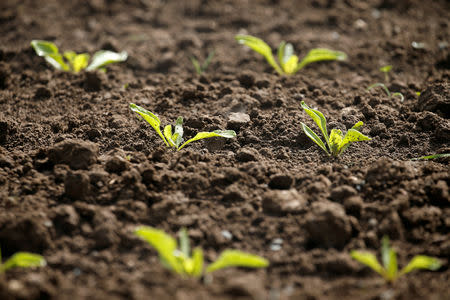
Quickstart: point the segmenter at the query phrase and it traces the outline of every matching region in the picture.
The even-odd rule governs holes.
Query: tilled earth
[[[449,299],[450,160],[415,161],[410,159],[430,154],[450,152],[450,45],[450,7],[447,1],[342,0],[282,1],[156,1],[133,0],[23,1],[3,0],[0,4],[0,243],[4,259],[18,251],[41,253],[49,264],[39,269],[14,269],[0,276],[0,299]],[[204,248],[207,261],[213,261],[223,249],[234,248],[262,255],[272,262],[265,270],[228,269],[215,273],[212,282],[181,279],[162,267],[154,250],[132,234],[136,225],[152,225],[173,234],[185,226],[194,244]],[[311,48],[326,47],[347,52],[348,61],[312,64],[291,77],[278,76],[259,55],[234,42],[234,34],[251,34],[262,38],[274,47],[282,40],[291,42],[301,57]],[[401,267],[417,253],[441,258],[444,264],[439,271],[411,273],[389,286],[372,271],[351,260],[349,250],[362,249],[378,252],[382,235],[388,235],[398,252]],[[108,72],[70,74],[56,71],[35,55],[29,44],[32,39],[52,40],[63,50],[94,52],[101,49],[129,52],[128,62],[109,66]],[[300,106],[302,100],[326,114],[330,128],[348,129],[359,120],[364,122],[363,132],[374,139],[354,144],[338,159],[329,158],[302,133],[300,121],[318,130]],[[128,109],[130,101],[157,113],[166,125],[181,115],[185,120],[185,137],[193,137],[198,130],[235,129],[236,139],[211,139],[194,143],[178,152],[167,149],[152,128]],[[392,92],[402,92],[406,99],[388,98],[381,89],[366,91],[367,86],[385,79],[379,67],[393,65],[387,85]],[[212,49],[216,54],[205,75],[197,76],[188,57],[205,58]]]

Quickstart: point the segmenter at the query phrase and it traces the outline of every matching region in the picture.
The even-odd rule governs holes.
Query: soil
[[[449,158],[424,161],[410,160],[425,155],[450,152],[450,27],[450,4],[446,1],[393,0],[227,1],[168,1],[128,0],[62,1],[2,0],[0,6],[0,244],[4,260],[19,250],[40,253],[48,260],[46,268],[14,269],[0,276],[0,299],[450,299],[450,238]],[[160,266],[156,252],[132,233],[138,224],[154,226],[175,235],[180,228],[186,227],[194,244],[203,247],[207,262],[214,260],[223,249],[233,248],[261,255],[270,260],[270,268],[257,270],[228,269],[214,273],[212,282],[182,279]],[[292,77],[278,76],[259,55],[234,42],[235,33],[251,34],[263,38],[273,47],[283,40],[291,42],[301,57],[311,48],[326,47],[347,52],[348,61],[311,64]],[[405,276],[390,286],[372,271],[352,260],[349,255],[351,249],[364,249],[378,253],[382,235],[388,235],[398,252],[400,267],[418,253],[442,258],[443,266],[436,272],[423,271]],[[92,53],[101,49],[129,52],[129,59],[102,72],[71,74],[54,70],[30,48],[31,39],[53,40],[61,49]],[[301,100],[325,113],[331,128],[347,129],[360,120],[365,123],[362,131],[373,140],[353,144],[340,158],[329,158],[302,133],[300,121],[318,130],[300,106]],[[166,125],[180,115],[185,119],[185,137],[191,137],[200,130],[235,129],[238,137],[228,140],[216,138],[194,143],[178,152],[167,149],[149,125],[141,120],[127,107],[131,101],[158,114]],[[366,90],[369,85],[385,80],[378,68],[393,65],[387,85],[392,92],[402,92],[406,99],[388,98],[382,89]],[[197,76],[188,57],[195,56],[202,60],[214,49],[215,57],[204,75]]]

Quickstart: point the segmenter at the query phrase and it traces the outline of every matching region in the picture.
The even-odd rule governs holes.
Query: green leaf
[[[161,230],[146,226],[142,226],[135,229],[135,234],[146,241],[157,251],[162,262],[168,266],[172,270],[180,274],[184,274],[184,269],[182,265],[174,254],[177,248],[177,243],[175,239]]]
[[[333,155],[337,156],[339,152],[339,148],[342,143],[343,139],[343,135],[340,129],[332,129],[330,135],[330,151]]]
[[[90,71],[98,69],[112,63],[122,62],[126,60],[128,56],[126,52],[124,51],[118,53],[111,51],[105,50],[101,50],[96,52],[92,58],[92,62],[91,63],[85,70]]]
[[[198,248],[195,248],[193,251],[192,255],[193,265],[193,269],[191,274],[196,277],[200,277],[201,276],[203,272],[203,268],[204,260],[203,253],[202,249]]]
[[[61,54],[50,54],[45,56],[44,55],[44,59],[51,65],[56,69],[66,71],[70,71],[70,69],[69,65],[66,64]]]
[[[282,69],[283,69],[284,61],[285,51],[286,43],[287,42],[283,41],[279,44],[277,52],[278,61]]]
[[[72,65],[72,62],[75,58],[77,56],[76,52],[72,51],[65,51],[63,55],[65,59],[71,63]]]
[[[178,149],[178,148],[183,141],[183,138],[184,132],[182,124],[183,124],[183,118],[180,116],[176,119],[175,130],[173,137],[176,148]]]
[[[212,132],[201,132],[197,133],[195,137],[190,139],[183,144],[177,149],[180,150],[188,144],[195,141],[202,139],[214,137],[234,138],[236,135],[235,131],[231,130],[216,130]]]
[[[404,101],[404,97],[402,93],[398,92],[395,92],[394,94],[393,92],[391,96],[393,97],[395,96],[400,97],[400,102],[403,102]]]
[[[174,141],[172,139],[172,126],[170,125],[166,125],[163,130],[163,133],[166,139],[171,147],[174,147],[175,145]]]
[[[190,243],[188,235],[186,228],[182,228],[179,233],[180,248],[181,252],[187,257],[190,257]]]
[[[26,252],[19,252],[17,253],[16,253],[11,257],[7,260],[6,260],[4,264],[0,266],[0,271],[3,272],[15,267],[30,267],[45,266],[46,262],[44,258],[40,255],[35,254]]]
[[[342,61],[347,59],[347,55],[344,52],[331,50],[329,49],[321,48],[317,48],[309,51],[307,55],[302,59],[295,70],[295,72],[296,72],[304,67],[309,64],[315,62],[324,61],[335,60]]]
[[[359,129],[363,126],[363,122],[362,121],[358,121],[355,125],[353,125],[351,129],[358,130],[359,132]]]
[[[370,140],[372,139],[359,132],[359,131],[352,128],[353,129],[348,130],[343,139],[341,144],[338,149],[339,153],[339,154],[345,151],[351,143],[359,141],[365,141]]]
[[[305,124],[301,122],[301,125],[303,130],[308,137],[320,147],[328,154],[329,154],[328,150],[327,150],[325,145],[319,137]]]
[[[215,54],[215,52],[213,49],[208,55],[208,56],[202,65],[201,69],[203,73],[204,72],[205,72],[208,67],[210,64]]]
[[[52,54],[59,54],[59,51],[56,45],[50,42],[42,40],[31,40],[31,45],[35,51],[38,56],[44,56]]]
[[[204,72],[203,71],[198,60],[196,58],[192,57],[190,59],[192,64],[193,64],[194,67],[197,74],[200,75]]]
[[[389,246],[389,239],[386,235],[382,239],[382,246],[381,250],[382,260],[385,271],[385,275],[386,279],[390,281],[394,281],[397,277],[398,267],[397,263],[397,259],[395,251]]]
[[[273,56],[271,48],[262,40],[258,38],[248,35],[236,35],[235,38],[238,42],[247,46],[253,50],[254,51],[262,55],[267,61],[279,74],[283,74],[283,72],[276,62]]]
[[[381,83],[377,83],[370,85],[366,90],[368,91],[376,87],[382,87],[383,89],[386,93],[389,98],[391,97],[391,94],[389,90],[386,86],[385,84]]]
[[[350,252],[351,257],[362,264],[367,266],[384,277],[385,276],[384,274],[385,272],[383,268],[378,261],[375,255],[371,253],[354,250]]]
[[[388,65],[381,67],[379,70],[384,73],[387,73],[391,71],[392,67],[391,65]]]
[[[81,54],[79,54],[73,59],[72,64],[73,71],[76,73],[84,69],[85,69],[88,64],[89,60],[89,54],[83,53]]]
[[[296,68],[298,64],[298,58],[296,55],[292,55],[289,59],[290,60],[286,61],[283,67],[286,74],[292,74],[294,73]]]
[[[265,259],[259,256],[243,252],[236,250],[225,250],[219,257],[216,261],[208,266],[206,270],[207,273],[213,272],[217,270],[229,267],[238,267],[259,268],[263,268],[269,266],[269,262]]]
[[[170,146],[164,137],[160,129],[160,123],[161,123],[158,117],[149,111],[135,104],[131,103],[130,104],[130,109],[135,112],[137,113],[145,119],[155,130],[163,140],[168,147],[170,147]]]
[[[303,101],[302,100],[301,105],[301,106],[317,125],[320,129],[322,133],[329,148],[330,148],[329,137],[327,131],[326,120],[324,116],[320,111],[312,109],[306,105],[307,104]]]
[[[440,268],[442,264],[440,260],[436,258],[431,257],[422,255],[416,255],[408,264],[408,265],[403,268],[400,273],[401,275],[406,274],[412,271],[420,269],[426,269],[434,271],[439,269]]]
[[[445,157],[450,157],[450,153],[446,153],[442,154],[436,154],[425,156],[423,156],[418,158],[414,158],[411,160],[424,160],[435,159]]]

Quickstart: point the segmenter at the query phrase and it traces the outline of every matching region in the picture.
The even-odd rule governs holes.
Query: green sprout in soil
[[[403,94],[399,92],[391,93],[385,84],[381,83],[376,83],[374,84],[369,86],[366,90],[368,91],[376,87],[382,87],[383,89],[386,93],[389,99],[390,98],[397,96],[400,97],[400,101],[403,102],[404,100],[404,98]]]
[[[294,55],[294,49],[292,44],[284,42],[281,42],[278,48],[278,58],[279,66],[272,53],[272,49],[261,39],[248,35],[238,35],[234,37],[239,43],[247,46],[264,57],[271,66],[281,75],[290,75],[294,74],[307,65],[314,62],[334,60],[342,61],[347,59],[347,55],[343,52],[331,50],[323,48],[317,48],[310,50],[306,56],[299,62],[298,56]]]
[[[381,256],[383,265],[380,264],[374,254],[367,252],[353,250],[350,254],[352,258],[372,269],[384,278],[386,282],[393,283],[400,277],[415,270],[424,269],[435,271],[434,270],[440,269],[441,263],[437,258],[421,255],[415,255],[412,259],[404,268],[399,271],[397,263],[397,255],[394,249],[389,246],[389,238],[385,235],[382,240]]]
[[[416,158],[411,159],[413,160],[426,160],[442,158],[446,157],[450,157],[450,153],[444,153],[440,154],[437,154],[425,156],[420,157]]]
[[[56,69],[60,70],[73,72],[76,73],[82,70],[92,71],[99,69],[103,70],[106,65],[113,63],[122,62],[126,60],[128,56],[126,52],[117,53],[112,51],[104,50],[97,51],[93,56],[90,65],[89,63],[90,55],[86,53],[77,54],[73,51],[65,51],[62,55],[59,51],[56,45],[50,42],[41,40],[33,40],[31,44],[37,55],[45,58],[46,61]]]
[[[157,116],[151,112],[135,104],[130,103],[130,109],[138,114],[152,126],[164,142],[168,147],[174,148],[178,151],[180,150],[188,144],[195,141],[208,138],[217,137],[230,138],[234,138],[236,135],[235,131],[231,130],[217,130],[210,132],[199,132],[192,138],[183,143],[183,128],[182,124],[183,122],[183,117],[178,117],[175,124],[173,133],[172,130],[172,125],[166,125],[164,128],[162,133],[160,127],[161,122]]]
[[[270,264],[267,260],[259,256],[235,250],[226,250],[222,252],[216,261],[209,265],[204,269],[204,259],[202,249],[197,247],[191,251],[189,238],[186,229],[183,228],[179,233],[179,248],[176,239],[167,234],[163,231],[158,229],[146,226],[142,226],[135,229],[135,234],[149,243],[158,253],[162,265],[174,272],[184,277],[192,277],[197,278],[202,276],[224,268],[233,267],[262,268],[266,267]]]
[[[389,80],[389,73],[392,69],[392,66],[391,65],[387,65],[382,67],[379,69],[382,73],[384,73],[385,78],[385,82],[388,82]]]
[[[28,267],[46,266],[46,262],[45,259],[41,256],[36,254],[25,252],[18,252],[16,253],[3,263],[1,257],[1,250],[0,253],[0,274],[12,268],[19,267],[25,268]]]
[[[215,54],[215,52],[214,50],[209,53],[207,58],[206,59],[203,63],[204,64],[200,64],[197,58],[193,57],[190,58],[191,61],[193,66],[194,66],[195,70],[198,75],[202,75],[207,69],[211,62]]]
[[[320,129],[323,136],[326,142],[327,146],[326,146],[316,133],[311,130],[305,123],[301,123],[303,130],[307,136],[321,148],[330,156],[336,157],[343,153],[348,147],[351,143],[359,141],[367,141],[372,139],[364,135],[358,130],[363,124],[362,120],[358,122],[350,129],[349,129],[345,135],[338,129],[332,129],[330,135],[328,135],[327,126],[326,120],[324,116],[320,111],[313,109],[309,108],[303,100],[301,106],[317,125]]]

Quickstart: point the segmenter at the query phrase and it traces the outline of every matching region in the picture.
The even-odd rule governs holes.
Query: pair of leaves
[[[7,260],[3,263],[1,263],[1,252],[0,255],[0,273],[2,273],[8,270],[9,269],[16,267],[23,267],[21,268],[30,267],[44,266],[47,264],[46,263],[45,259],[41,256],[36,254],[25,252],[17,252]]]
[[[298,56],[294,55],[294,50],[292,44],[283,42],[280,43],[277,53],[279,65],[276,61],[272,53],[272,49],[262,39],[248,35],[238,35],[234,37],[238,42],[247,46],[264,57],[271,66],[280,74],[290,75],[294,74],[307,65],[314,62],[333,60],[337,60],[341,61],[347,59],[347,55],[343,52],[322,48],[311,49],[304,58],[299,62]]]
[[[421,255],[414,256],[412,260],[400,271],[398,272],[397,255],[394,249],[389,246],[389,240],[387,236],[384,236],[382,240],[381,256],[383,265],[380,264],[374,254],[367,252],[353,250],[351,253],[351,257],[361,263],[369,267],[383,277],[387,282],[393,282],[403,275],[419,269],[436,270],[440,268],[441,262],[437,259],[432,257]]]
[[[86,53],[77,54],[73,51],[67,51],[62,54],[59,51],[56,45],[50,42],[41,40],[33,40],[31,44],[37,55],[46,58],[44,59],[56,69],[66,71],[78,72],[85,69],[88,71],[96,70],[104,67],[109,64],[125,61],[128,56],[126,52],[117,53],[112,51],[104,50],[97,51],[93,56],[90,65],[89,62],[90,55]]]
[[[177,241],[163,231],[158,229],[146,226],[143,226],[136,229],[135,234],[149,243],[158,253],[162,264],[171,270],[183,276],[198,277],[202,276],[204,271],[204,265],[203,250],[197,247],[193,250],[191,256],[190,244],[186,229],[180,230],[180,248],[178,248]],[[209,273],[229,267],[241,267],[258,268],[267,267],[269,264],[267,260],[261,257],[247,253],[235,250],[224,250],[216,261],[211,264],[206,268],[205,272]]]
[[[351,129],[350,128],[344,136],[341,130],[332,129],[330,136],[328,135],[326,119],[323,114],[319,111],[308,107],[304,101],[300,102],[302,107],[305,111],[313,120],[319,128],[326,142],[327,147],[315,132],[310,129],[307,125],[301,122],[302,128],[306,135],[329,155],[337,156],[344,152],[348,147],[351,143],[359,141],[366,141],[371,139],[360,132],[359,130],[363,123],[362,121],[357,122]]]
[[[193,65],[197,74],[200,75],[202,75],[206,70],[210,64],[215,54],[215,52],[213,49],[208,55],[208,56],[202,65],[195,57],[192,57],[190,58]]]
[[[160,127],[161,122],[157,116],[151,112],[135,104],[130,103],[130,109],[138,114],[152,126],[167,146],[176,148],[178,152],[179,151],[188,144],[195,141],[199,140],[213,137],[234,138],[236,135],[235,131],[231,130],[217,130],[210,132],[201,132],[197,133],[194,137],[188,140],[182,144],[183,140],[183,126],[182,128],[183,118],[179,116],[176,122],[174,133],[172,134],[172,125],[166,125],[162,133]]]

